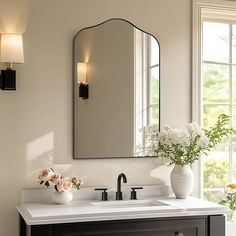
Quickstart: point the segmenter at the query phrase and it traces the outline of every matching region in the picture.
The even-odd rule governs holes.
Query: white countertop
[[[228,209],[224,206],[205,201],[200,199],[191,197],[187,199],[178,199],[171,197],[159,197],[157,198],[152,198],[168,205],[162,208],[153,206],[116,208],[106,208],[96,205],[91,204],[91,201],[75,201],[67,205],[58,205],[50,203],[23,203],[17,207],[18,210],[28,225],[50,224],[79,222],[98,221],[129,219],[154,218],[188,216],[211,215],[228,214]]]

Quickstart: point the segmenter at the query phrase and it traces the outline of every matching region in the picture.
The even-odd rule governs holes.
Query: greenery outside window
[[[230,115],[232,117],[230,126],[236,128],[236,60],[235,56],[236,48],[236,24],[218,20],[211,20],[205,19],[203,22],[203,29],[202,34],[203,38],[202,57],[202,107],[203,126],[209,128],[214,123],[218,115],[222,113]],[[205,199],[217,202],[222,198],[222,191],[225,185],[228,183],[236,180],[236,152],[236,146],[235,137],[231,137],[227,140],[225,140],[219,145],[215,149],[209,156],[203,158],[203,196]]]

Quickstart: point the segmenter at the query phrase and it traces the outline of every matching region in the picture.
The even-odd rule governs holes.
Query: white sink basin
[[[164,208],[169,207],[169,205],[157,200],[153,199],[150,199],[146,200],[126,200],[108,201],[96,202],[92,202],[90,203],[94,206],[105,208],[124,208],[149,207],[153,207]]]

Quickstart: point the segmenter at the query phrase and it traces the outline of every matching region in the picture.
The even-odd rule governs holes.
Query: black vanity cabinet
[[[94,235],[103,236],[225,236],[225,219],[223,215],[217,215],[215,216],[194,216],[184,217],[162,218],[143,219],[125,220],[100,221],[96,222],[65,223],[61,224],[35,225],[28,226],[20,215],[20,236],[96,236]]]

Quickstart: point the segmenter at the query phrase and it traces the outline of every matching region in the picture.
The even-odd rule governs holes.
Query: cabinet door
[[[52,232],[53,232],[52,236],[96,236],[94,235],[103,236],[207,236],[206,231],[206,219],[202,219],[180,220],[143,220],[130,221],[132,220],[124,221],[103,222],[87,223],[73,224],[69,225],[67,224],[63,225],[53,226]]]

